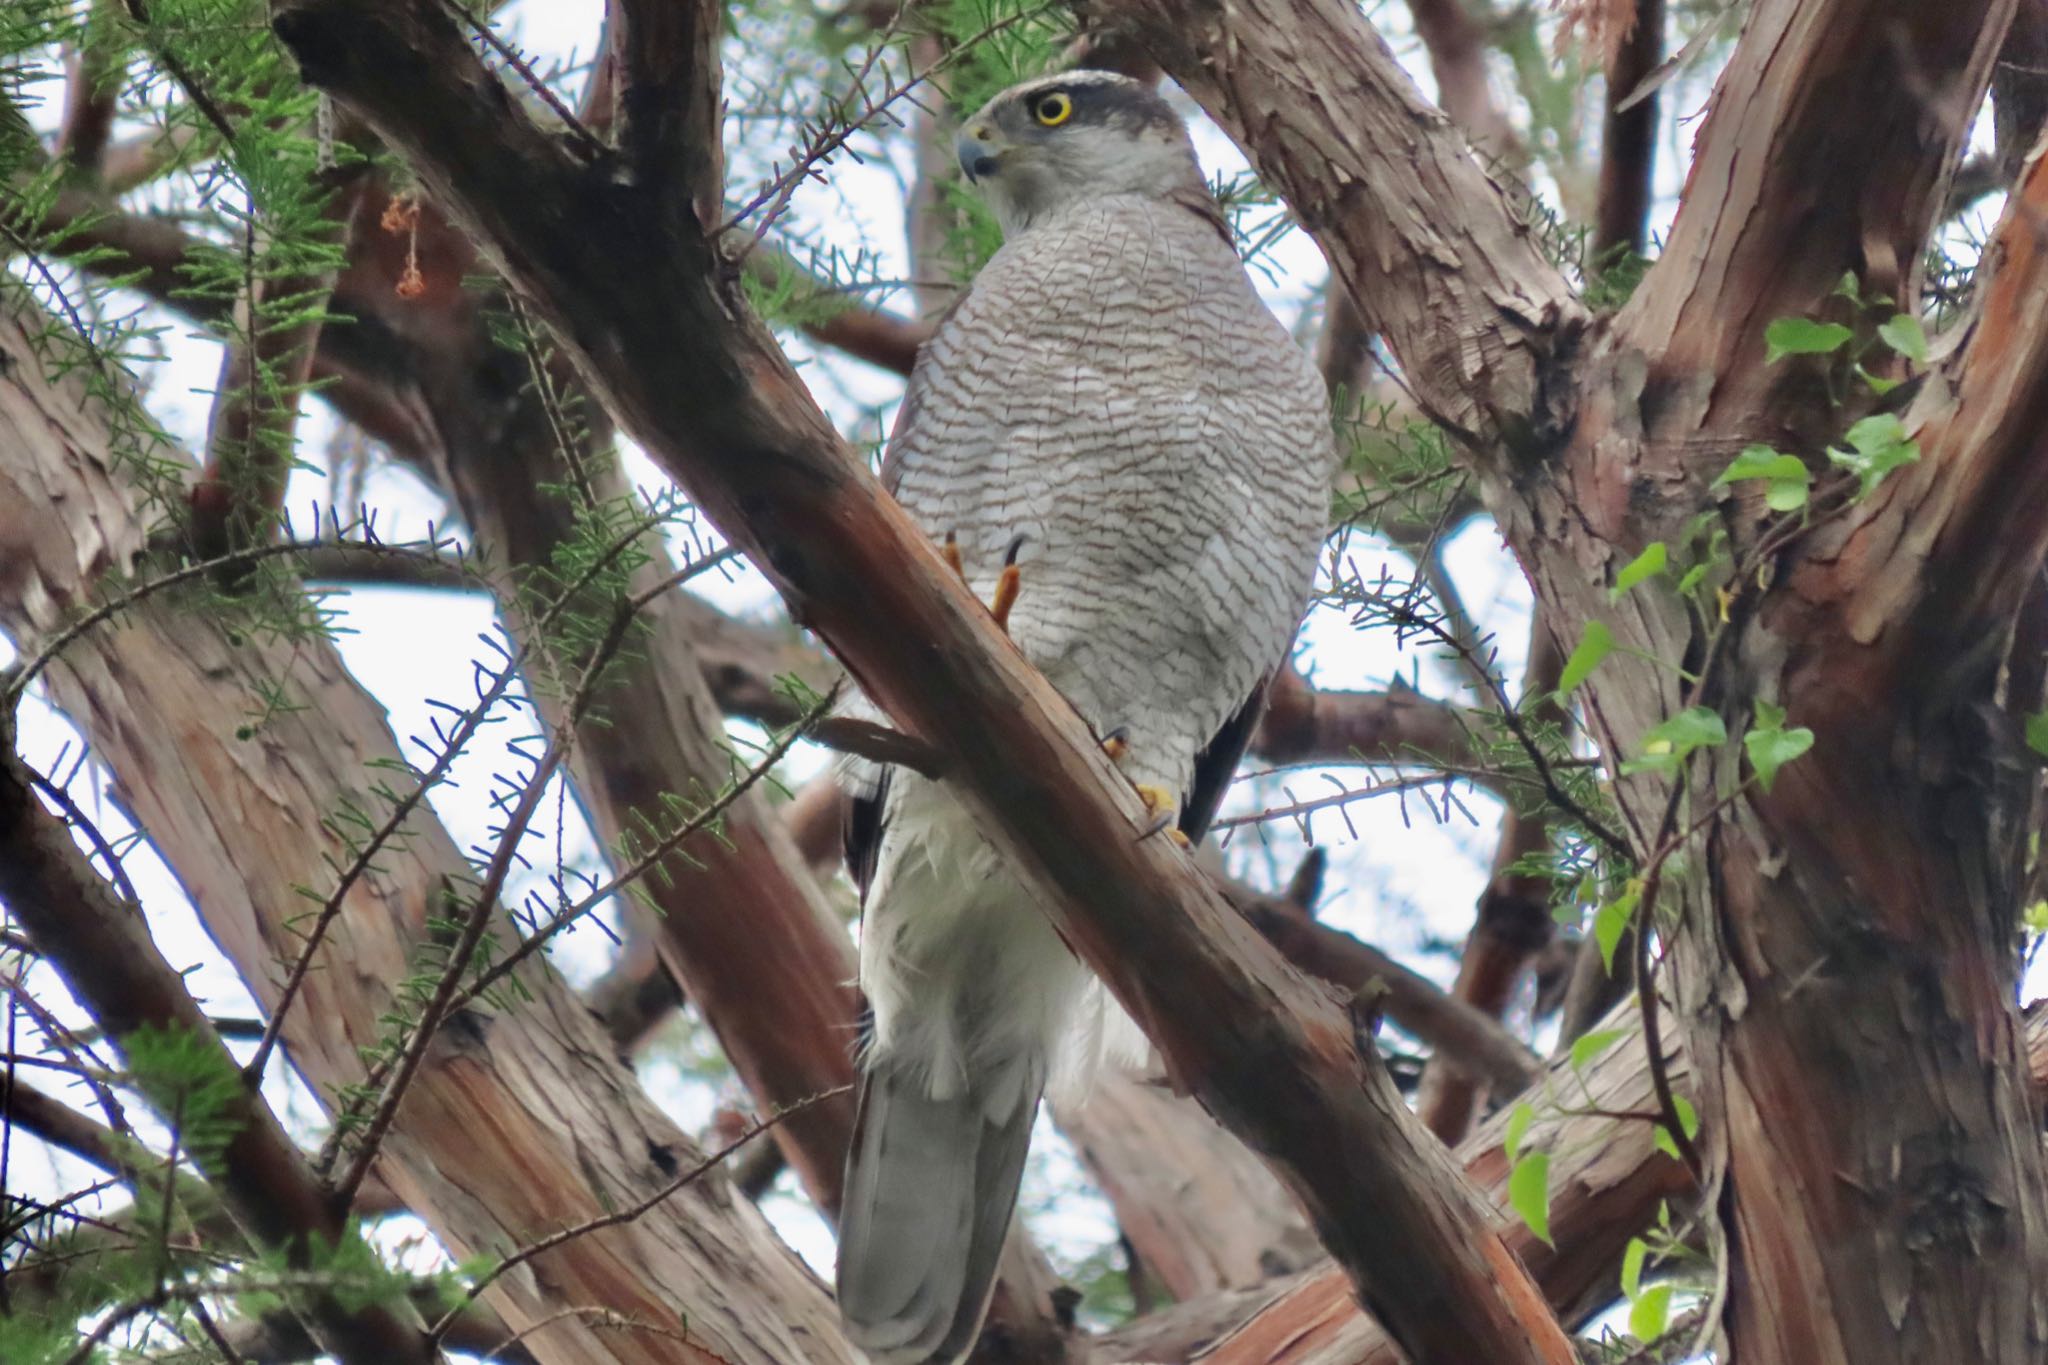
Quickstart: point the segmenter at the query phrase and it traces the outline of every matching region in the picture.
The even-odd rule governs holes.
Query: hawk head
[[[1110,71],[1078,70],[1024,82],[1000,94],[964,123],[956,144],[960,163],[970,180],[982,188],[1007,236],[1073,202],[1113,194],[1169,195],[1205,186],[1184,124],[1153,88]]]

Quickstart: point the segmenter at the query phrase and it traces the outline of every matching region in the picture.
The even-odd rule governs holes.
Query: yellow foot
[[[998,626],[1007,633],[1010,614],[1020,594],[1021,574],[1016,565],[1010,563],[1002,569],[997,580],[991,604],[991,611]]]
[[[1101,739],[1101,748],[1112,763],[1120,763],[1130,749],[1128,735],[1124,727],[1118,726]]]
[[[1163,830],[1176,845],[1183,848],[1191,847],[1189,839],[1174,823],[1177,816],[1177,803],[1172,793],[1163,787],[1151,784],[1132,784],[1152,819],[1143,836],[1148,838]]]
[[[1015,605],[1021,591],[1021,572],[1016,561],[1026,537],[1019,533],[1010,543],[1005,555],[1004,566],[998,576],[991,603],[991,611],[998,626],[1007,633],[1010,614]]]

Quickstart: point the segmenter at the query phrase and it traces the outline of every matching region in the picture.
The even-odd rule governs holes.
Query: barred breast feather
[[[1086,199],[1014,237],[992,259],[922,353],[883,466],[894,493],[933,538],[953,537],[971,585],[986,601],[1013,545],[1023,586],[1009,621],[1010,636],[1100,735],[1123,731],[1125,774],[1211,808],[1242,744],[1232,720],[1246,721],[1296,627],[1325,525],[1333,457],[1325,391],[1316,369],[1261,303],[1206,201],[1131,194]],[[860,1124],[850,1170],[838,1287],[850,1332],[872,1360],[900,1365],[958,1359],[978,1330],[1042,1090],[1078,1094],[1105,1058],[1139,1055],[1144,1041],[942,785],[900,771],[861,792],[854,863],[864,888],[860,978],[872,1014]],[[1183,825],[1199,838],[1207,808]]]

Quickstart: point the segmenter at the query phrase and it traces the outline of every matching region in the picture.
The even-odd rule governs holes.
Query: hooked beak
[[[998,155],[1003,148],[995,129],[987,123],[979,123],[962,129],[956,140],[956,152],[960,166],[970,181],[978,181],[996,174],[999,169]]]

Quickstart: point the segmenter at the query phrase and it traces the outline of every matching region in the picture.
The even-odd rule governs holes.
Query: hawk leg
[[[1004,565],[997,579],[991,603],[991,612],[1000,628],[1007,633],[1009,617],[1021,592],[1021,571],[1016,561],[1026,537],[1019,533],[1010,543],[1005,555]]]
[[[1020,533],[1010,543],[989,604],[991,613],[999,627],[1007,633],[1009,617],[1021,592],[1021,572],[1015,560],[1027,537]],[[965,583],[968,578],[956,533],[948,530],[941,548],[942,558]]]

